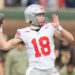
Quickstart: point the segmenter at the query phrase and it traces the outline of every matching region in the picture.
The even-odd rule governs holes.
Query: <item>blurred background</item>
[[[75,38],[75,0],[0,0],[0,13],[3,13],[5,18],[4,20],[4,23],[3,23],[3,31],[6,36],[9,37],[6,39],[9,40],[11,38],[14,37],[15,34],[16,33],[16,31],[18,28],[22,28],[27,26],[29,26],[25,23],[25,19],[24,19],[24,11],[27,6],[31,5],[31,4],[39,4],[45,7],[46,10],[47,10],[47,13],[45,14],[46,17],[48,17],[49,21],[52,22],[52,19],[51,16],[54,13],[58,14],[60,22],[60,25],[72,33]],[[55,63],[56,63],[56,66],[57,66],[58,70],[60,70],[61,67],[61,70],[60,73],[61,73],[61,75],[69,75],[69,73],[71,73],[70,75],[75,75],[75,70],[74,69],[75,69],[74,65],[75,66],[75,54],[74,53],[75,53],[75,41],[71,43],[65,41],[64,39],[62,42],[61,40],[58,40],[55,38],[55,44],[56,44],[55,53],[57,58]],[[1,72],[5,70],[2,70],[5,67],[3,66],[4,65],[4,61],[3,60],[6,60],[4,59],[4,55],[10,52],[0,52],[1,55],[1,58],[0,59],[1,59],[2,66],[3,68],[1,68],[2,71]],[[62,74],[62,72],[63,70],[62,69],[64,69],[64,73],[65,71],[68,72],[68,73],[65,74]],[[3,74],[4,72],[1,74],[0,75],[13,75],[13,74],[8,74],[7,72],[6,74]],[[66,65],[67,66],[67,68],[62,68],[63,65]],[[14,74],[14,75],[22,75],[22,74]],[[73,74],[71,72],[74,72]],[[6,58],[6,56],[5,57]],[[61,57],[59,58],[59,57]],[[66,59],[68,59],[66,60]],[[65,70],[65,69],[67,69]],[[67,71],[67,70],[69,70]],[[59,65],[59,66],[58,66]]]

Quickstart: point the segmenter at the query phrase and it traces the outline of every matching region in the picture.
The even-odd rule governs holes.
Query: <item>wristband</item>
[[[57,29],[58,31],[62,31],[64,29],[60,26],[58,26]]]
[[[4,31],[3,30],[2,26],[1,28],[0,26],[0,32]]]

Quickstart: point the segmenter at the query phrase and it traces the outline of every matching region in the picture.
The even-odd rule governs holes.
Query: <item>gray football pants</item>
[[[29,67],[26,72],[26,75],[59,75],[59,73],[56,69],[55,67],[51,68],[52,69],[42,70],[38,69],[30,67]]]

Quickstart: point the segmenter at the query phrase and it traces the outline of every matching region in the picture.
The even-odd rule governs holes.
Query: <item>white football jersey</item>
[[[53,67],[54,67],[55,56],[54,51],[54,46],[55,48],[54,43],[53,36],[56,29],[49,23],[47,24],[46,24],[43,26],[41,28],[38,32],[30,29],[30,27],[27,27],[22,29],[18,29],[15,37],[18,38],[22,39],[24,41],[26,49],[27,49],[27,51],[29,58],[29,65],[32,67],[40,69],[49,69]]]

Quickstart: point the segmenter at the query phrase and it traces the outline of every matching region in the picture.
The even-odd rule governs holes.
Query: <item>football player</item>
[[[23,41],[25,43],[25,47],[26,47],[29,58],[29,67],[26,72],[26,75],[59,75],[59,73],[56,69],[54,64],[55,60],[54,48],[55,48],[54,42],[54,38],[53,38],[54,36],[58,38],[59,39],[65,38],[66,39],[70,41],[73,41],[74,39],[74,38],[71,33],[66,30],[60,26],[58,16],[54,14],[53,16],[52,14],[53,23],[46,23],[46,19],[44,15],[46,12],[42,6],[35,4],[29,6],[25,9],[24,13],[25,17],[25,21],[31,25],[27,27],[22,29],[18,29],[16,35],[15,34],[15,38],[12,39],[7,42],[6,40],[5,42],[2,31],[2,25],[0,28],[0,42],[1,46],[0,49],[4,50],[8,49],[7,50],[15,47],[21,42]]]

